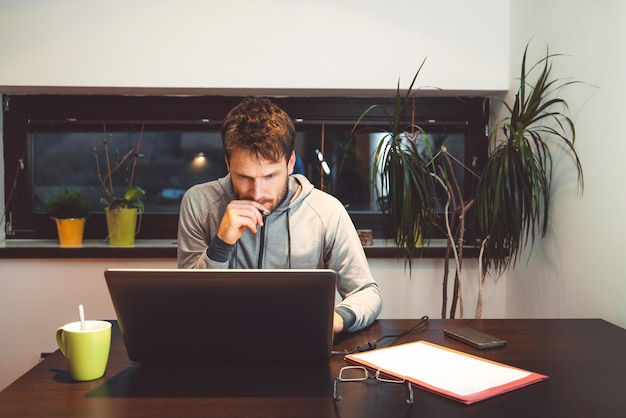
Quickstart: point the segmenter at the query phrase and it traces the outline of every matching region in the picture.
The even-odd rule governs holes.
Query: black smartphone
[[[460,327],[456,328],[448,328],[444,329],[444,335],[453,338],[469,345],[475,348],[483,350],[504,347],[507,343],[506,341],[469,327]]]

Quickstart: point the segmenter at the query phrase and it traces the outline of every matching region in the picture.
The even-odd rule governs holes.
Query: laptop
[[[328,363],[331,356],[333,334],[332,326],[335,298],[336,272],[328,269],[228,269],[221,270],[175,269],[106,269],[104,274],[128,355],[132,362],[156,364],[187,363]]]

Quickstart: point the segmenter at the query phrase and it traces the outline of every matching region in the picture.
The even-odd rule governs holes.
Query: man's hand
[[[246,228],[250,229],[253,233],[257,233],[257,227],[263,226],[263,216],[268,213],[267,209],[261,204],[255,201],[249,200],[233,200],[227,206],[218,231],[217,236],[226,243],[232,245],[236,243],[243,234]]]
[[[335,312],[334,311],[333,326],[333,333],[337,334],[343,331],[343,321],[342,317]]]

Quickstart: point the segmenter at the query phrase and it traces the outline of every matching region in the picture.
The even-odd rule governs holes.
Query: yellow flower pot
[[[77,218],[61,219],[53,218],[56,223],[59,241],[61,247],[78,247],[82,246],[83,240],[84,227],[86,219],[84,218]]]
[[[109,245],[117,247],[127,247],[134,246],[135,240],[137,221],[138,212],[137,208],[118,208],[110,210],[109,208],[105,208],[105,212],[108,234]]]

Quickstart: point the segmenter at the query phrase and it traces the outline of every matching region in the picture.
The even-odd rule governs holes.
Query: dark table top
[[[341,385],[342,401],[333,401],[332,383],[340,368],[347,364],[341,355],[333,358],[328,365],[228,365],[220,364],[147,366],[129,362],[118,327],[114,326],[111,353],[105,377],[91,382],[74,382],[70,380],[66,360],[56,351],[0,393],[0,417],[187,417],[199,416],[232,417],[481,417],[626,417],[626,330],[599,319],[431,320],[427,329],[410,333],[399,339],[383,339],[382,345],[424,340],[549,376],[547,380],[471,405],[465,405],[415,387],[415,403],[409,406],[404,401],[406,393],[401,385],[380,384],[371,379],[364,383]],[[335,351],[349,350],[385,335],[400,334],[419,320],[380,320],[366,330],[336,337]],[[443,335],[443,327],[471,326],[508,341],[507,348],[479,351]]]

